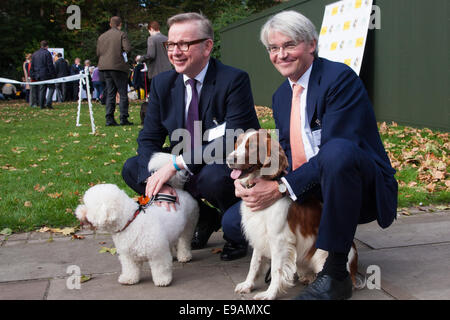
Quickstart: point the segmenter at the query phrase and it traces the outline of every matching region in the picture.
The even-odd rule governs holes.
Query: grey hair
[[[263,26],[260,33],[260,39],[266,48],[269,46],[268,39],[270,32],[275,31],[279,32],[289,37],[293,40],[297,42],[305,41],[310,42],[314,40],[318,41],[318,35],[314,24],[307,18],[303,15],[295,11],[283,11],[271,17]],[[318,48],[316,44],[314,55],[317,56]]]
[[[188,21],[198,21],[199,25],[199,29],[203,37],[208,38],[214,40],[214,34],[211,21],[203,15],[198,13],[192,12],[188,13],[182,13],[171,17],[167,20],[167,24],[169,28],[176,23],[182,23]]]

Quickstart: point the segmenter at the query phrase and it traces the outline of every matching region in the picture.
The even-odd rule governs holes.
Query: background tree
[[[123,28],[128,34],[133,50],[129,61],[133,61],[136,55],[145,53],[148,34],[145,24],[154,19],[161,24],[163,33],[167,34],[166,22],[167,18],[175,14],[189,11],[200,12],[207,16],[213,23],[216,39],[213,56],[220,57],[220,36],[218,30],[247,16],[276,4],[277,0],[163,0],[159,1],[143,0],[11,0],[2,2],[0,9],[0,63],[0,76],[20,80],[22,76],[22,65],[26,53],[32,53],[38,49],[41,40],[48,40],[50,47],[65,49],[65,57],[72,64],[75,57],[79,57],[82,61],[88,58],[95,65],[97,64],[96,47],[96,42],[99,35],[109,29],[109,20],[112,15],[119,15],[123,21]],[[73,4],[79,6],[81,10],[81,29],[69,30],[66,24],[70,14],[66,13],[67,7]]]

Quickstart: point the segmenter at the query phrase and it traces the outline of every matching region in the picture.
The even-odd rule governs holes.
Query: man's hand
[[[262,210],[268,207],[283,196],[278,190],[278,185],[277,181],[269,181],[258,178],[250,182],[255,184],[255,186],[249,189],[244,188],[240,183],[239,180],[235,180],[235,193],[236,197],[240,197],[251,210],[252,211],[257,211]]]

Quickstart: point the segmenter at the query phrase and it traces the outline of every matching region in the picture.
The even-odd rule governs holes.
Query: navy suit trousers
[[[377,175],[383,175],[376,164],[364,151],[351,141],[343,139],[334,139],[322,146],[317,156],[319,161],[320,173],[320,186],[315,190],[310,190],[308,195],[316,195],[319,191],[323,202],[322,214],[316,247],[331,252],[348,253],[351,247],[358,223],[367,223],[376,219],[375,182]],[[222,223],[224,234],[233,242],[245,242],[241,227],[240,202],[230,208],[223,217]]]

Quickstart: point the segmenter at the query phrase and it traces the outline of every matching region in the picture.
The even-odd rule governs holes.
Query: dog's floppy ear
[[[270,134],[267,130],[263,130],[265,131],[265,145],[267,152],[267,156],[263,164],[263,167],[261,171],[263,177],[268,180],[272,180],[281,176],[284,171],[288,166],[288,161],[283,149],[277,140],[272,138]]]

